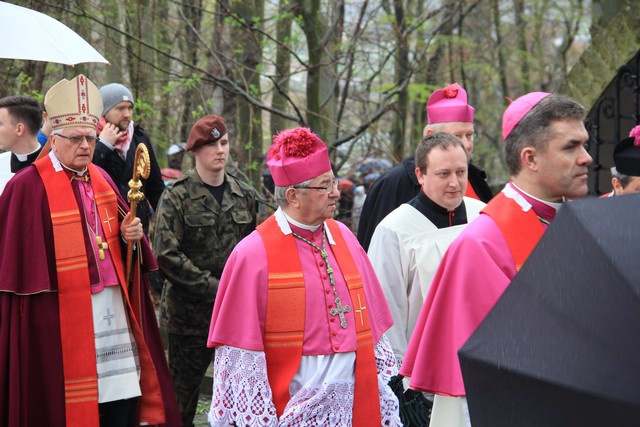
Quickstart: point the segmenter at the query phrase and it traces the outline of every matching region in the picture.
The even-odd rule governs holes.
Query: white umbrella
[[[67,26],[45,14],[26,8],[0,1],[0,41],[0,58],[44,61],[72,65],[87,62],[109,63],[106,59],[86,41]]]

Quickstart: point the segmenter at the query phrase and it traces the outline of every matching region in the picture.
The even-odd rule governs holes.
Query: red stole
[[[482,211],[482,213],[489,215],[496,223],[505,239],[514,261],[516,271],[519,271],[526,260],[542,236],[545,230],[540,221],[537,215],[532,208],[525,212],[519,204],[514,200],[506,196],[501,192],[493,198],[489,204]]]
[[[41,177],[47,196],[52,221],[57,273],[59,310],[64,379],[66,425],[99,426],[95,341],[92,318],[92,306],[88,262],[84,240],[82,217],[67,174],[63,172],[56,172],[48,155],[34,163]],[[142,391],[139,407],[139,419],[150,424],[164,423],[164,407],[155,369],[136,318],[129,315],[129,322],[138,349],[141,372],[140,384]],[[113,189],[94,165],[89,163],[88,170],[101,224],[118,217],[117,198]],[[118,225],[102,228],[111,253],[127,307],[132,312],[126,285],[122,286],[125,282],[120,245],[120,230]]]
[[[272,216],[256,228],[262,237],[266,249],[268,268],[268,298],[265,325],[265,351],[269,380],[278,417],[282,415],[287,404],[290,399],[289,386],[299,367],[303,347],[305,312],[305,288],[301,264],[293,234],[283,235],[273,215]],[[352,426],[381,425],[377,372],[371,331],[362,279],[345,241],[336,222],[328,218],[326,222],[336,244],[332,249],[349,290],[351,302],[344,302],[353,306],[356,323],[356,340],[355,387]]]

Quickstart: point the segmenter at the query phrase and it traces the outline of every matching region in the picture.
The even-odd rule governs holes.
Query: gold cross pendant
[[[109,248],[108,244],[107,242],[103,242],[101,236],[96,236],[96,240],[98,247],[99,260],[104,260],[105,258],[104,250],[108,250]]]

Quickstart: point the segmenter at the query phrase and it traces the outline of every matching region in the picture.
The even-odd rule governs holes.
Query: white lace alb
[[[215,353],[213,393],[209,419],[212,426],[227,426],[233,423],[244,426],[325,426],[330,427],[351,426],[354,387],[352,367],[350,376],[338,375],[320,375],[310,372],[303,375],[299,371],[296,377],[301,386],[293,395],[279,421],[277,417],[266,372],[266,361],[264,353],[259,351],[250,351],[228,346],[217,347]],[[374,348],[378,373],[378,389],[380,397],[382,426],[400,426],[397,399],[387,384],[390,378],[397,373],[396,361],[387,338],[383,335]],[[314,359],[305,365],[310,366],[317,364]],[[340,369],[344,369],[344,364],[340,362]],[[303,356],[312,359],[316,356]],[[320,377],[320,382],[313,382]]]

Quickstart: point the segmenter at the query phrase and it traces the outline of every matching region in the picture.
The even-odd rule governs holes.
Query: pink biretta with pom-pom
[[[320,138],[309,129],[301,127],[283,131],[273,137],[273,143],[268,151],[266,162],[276,186],[283,187],[297,184],[316,177],[331,170],[331,166],[326,145]]]
[[[433,92],[428,101],[426,108],[428,124],[455,122],[473,123],[474,117],[474,108],[468,104],[466,91],[457,83],[453,83],[442,89],[437,90]]]

